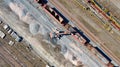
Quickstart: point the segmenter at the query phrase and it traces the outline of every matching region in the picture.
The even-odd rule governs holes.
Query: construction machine
[[[50,35],[50,38],[56,38],[61,39],[61,37],[69,35],[71,35],[71,32],[67,31],[61,31],[57,29],[55,29],[53,33],[52,31],[49,35]]]

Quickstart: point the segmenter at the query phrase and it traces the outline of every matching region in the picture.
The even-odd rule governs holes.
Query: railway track
[[[115,29],[119,31],[120,30],[120,26],[119,23],[111,13],[108,13],[111,15],[107,15],[109,14],[105,11],[107,11],[106,7],[105,9],[103,9],[97,5],[94,1],[95,0],[86,0],[86,4],[88,1],[91,1],[91,6],[94,10],[95,8],[95,12],[97,10],[98,13],[99,11],[99,14],[103,16],[105,19],[106,20],[108,21],[106,22],[111,22],[109,24]]]
[[[11,54],[10,54],[6,48],[6,46],[5,48],[3,44],[1,47],[0,45],[0,51],[2,51],[1,54],[8,60],[6,61],[10,61],[10,63],[11,67],[17,66],[18,67],[22,66],[20,65],[21,64],[16,61],[18,60],[15,60]],[[14,65],[13,66],[13,64],[14,64]]]
[[[20,52],[16,52],[19,51],[18,47],[13,47],[15,46],[12,47],[8,46],[8,42],[3,41],[4,45],[3,44],[1,48],[3,48],[6,52],[6,53],[10,54],[8,55],[12,57],[11,58],[9,57],[12,62],[13,64],[14,62],[15,67],[16,67],[17,64],[17,67],[22,67],[20,66],[26,67],[26,65],[20,60],[22,59],[18,59],[17,56],[13,55],[15,54],[18,55],[16,54]],[[19,54],[22,56],[24,54]],[[22,53],[21,51],[20,53]],[[15,50],[15,48],[16,48],[16,49]],[[6,55],[6,57],[7,57],[7,56]]]
[[[116,62],[118,62],[116,63],[120,65],[119,61],[120,63],[120,59],[113,54],[112,51],[110,51],[104,44],[102,45],[101,43],[101,47],[105,52],[106,53],[110,56],[108,57],[110,57]],[[114,22],[116,22],[116,21],[105,14],[103,10],[102,12],[100,9],[97,5],[93,6],[100,12],[101,12],[104,17],[108,20],[110,19]],[[119,29],[119,28],[118,27],[118,29]]]
[[[120,63],[120,59],[113,54],[112,51],[111,51],[103,44],[101,44],[102,51],[103,49],[108,56],[109,54],[109,57],[114,58],[112,59],[120,65],[119,61]],[[102,12],[106,19],[109,19],[109,17],[107,16]],[[80,4],[78,0],[75,1]],[[100,12],[102,11],[98,9]],[[97,8],[97,7],[96,6],[96,8]],[[94,41],[94,40],[93,39],[93,41]]]
[[[41,63],[39,62],[43,63],[38,59],[40,58],[36,57],[37,56],[30,53],[32,52],[27,51],[25,45],[26,44],[21,43],[21,44],[17,42],[17,44],[16,42],[14,46],[10,46],[9,47],[8,42],[3,41],[1,42],[5,44],[3,45],[1,45],[0,48],[2,52],[3,55],[4,53],[5,57],[7,57],[8,60],[6,61],[10,61],[10,62],[12,66],[10,67],[28,67],[26,66],[31,67],[35,66],[35,63],[39,63],[37,62]],[[42,67],[44,67],[43,65]]]
[[[98,38],[95,36],[87,29],[85,27],[81,22],[80,24],[80,20],[79,22],[76,18],[73,19],[72,15],[66,10],[65,9],[64,7],[54,0],[50,1],[53,5],[57,7],[58,10],[61,10],[62,13],[69,18],[72,18],[72,20],[76,22],[79,26],[78,26],[84,33],[85,31],[85,34],[91,38],[91,40],[98,44],[99,43],[100,44],[103,51],[108,55],[110,56],[108,57],[111,57],[115,62],[119,64],[119,58],[116,57],[104,44],[104,42],[103,42]],[[80,4],[80,6],[81,6],[81,5]]]
[[[115,19],[114,20],[114,15],[113,17],[112,13],[109,13],[109,16],[106,11],[108,10],[106,8],[102,9],[103,8],[99,6],[96,2],[96,0],[92,0],[92,1],[95,5],[97,9],[97,10],[102,11],[104,11],[102,13],[106,18],[107,19],[112,21],[112,25],[116,27],[114,28],[118,28],[116,29],[120,30],[120,26],[119,22]]]
[[[1,53],[0,51],[0,57],[2,60],[3,61],[8,65],[12,67],[16,66],[14,65],[13,64],[13,63],[8,60],[5,55],[7,55],[3,53],[7,53],[2,47],[1,45],[0,49]]]

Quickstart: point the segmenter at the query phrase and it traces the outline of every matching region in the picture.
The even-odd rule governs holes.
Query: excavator
[[[52,32],[49,34],[51,39],[53,38],[57,38],[60,39],[64,36],[67,36],[73,34],[71,32],[63,31],[61,31],[57,29],[55,29],[54,32]]]
[[[70,35],[74,37],[75,39],[76,40],[80,42],[81,44],[85,44],[86,42],[86,40],[76,31],[75,30],[71,31],[62,31],[58,29],[54,29],[56,30],[52,30],[55,32],[50,32],[49,35],[51,39],[57,38],[55,39],[60,39],[64,36],[66,36]]]

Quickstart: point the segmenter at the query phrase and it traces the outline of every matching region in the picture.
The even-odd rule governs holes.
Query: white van
[[[6,24],[4,26],[3,24],[3,28],[6,30],[9,30],[10,29],[8,25]]]
[[[4,39],[6,35],[6,34],[1,31],[0,32],[0,38]]]

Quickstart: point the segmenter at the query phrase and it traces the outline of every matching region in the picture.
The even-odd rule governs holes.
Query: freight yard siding
[[[19,3],[23,4],[27,7],[29,7],[29,9],[30,15],[25,15],[25,18],[24,19],[27,19],[27,20],[23,20],[25,21],[23,22],[22,23],[23,19],[19,19],[20,20],[16,19],[19,17],[17,13],[13,13],[14,10],[12,8],[12,11],[9,10],[4,6],[2,5],[4,7],[0,7],[0,9],[4,9],[2,10],[0,10],[0,17],[1,15],[3,19],[8,22],[8,23],[12,28],[16,30],[16,32],[20,33],[25,39],[26,40],[31,44],[36,51],[40,55],[51,64],[56,65],[58,67],[64,67],[64,64],[67,64],[67,62],[64,63],[65,59],[66,58],[61,57],[55,57],[53,56],[57,56],[52,53],[53,51],[50,52],[51,51],[47,49],[47,51],[43,48],[42,47],[46,45],[51,46],[49,45],[53,45],[49,40],[49,38],[47,38],[48,34],[46,33],[50,33],[49,32],[54,30],[51,29],[58,26],[59,27],[60,27],[65,30],[65,29],[58,24],[55,25],[53,22],[48,20],[48,16],[47,18],[44,13],[40,12],[28,3],[27,1],[23,0],[17,0],[17,2],[20,1]],[[78,60],[82,61],[84,65],[92,67],[97,67],[104,66],[104,65],[97,61],[96,58],[92,57],[90,53],[88,55],[88,50],[81,45],[75,40],[71,37],[65,37],[60,40],[58,40],[59,45],[61,45],[64,49],[64,45],[67,49],[67,53],[64,52],[63,55],[69,53],[70,53],[70,54],[73,58],[74,56],[78,58]],[[41,28],[40,29],[40,33],[38,35],[34,36],[29,32],[29,28],[28,26],[33,22],[31,21],[35,21],[32,23],[37,23],[39,24]],[[70,59],[71,61],[71,57],[67,57],[67,59]],[[30,17],[33,18],[28,20],[29,16]],[[59,59],[60,60],[59,62],[55,59]],[[9,13],[9,15],[7,15],[8,13]],[[43,34],[43,39],[42,37]],[[42,43],[44,42],[45,44]],[[7,1],[9,0],[5,0]],[[17,8],[19,8],[18,6]],[[41,9],[40,11],[42,11]],[[8,12],[10,12],[12,13],[10,13]],[[45,40],[44,38],[45,36]],[[56,45],[55,43],[54,45]],[[49,52],[47,52],[48,50]],[[88,62],[89,60],[89,64]],[[70,67],[69,65],[68,67]],[[24,33],[21,33],[22,32]]]
[[[106,58],[107,58],[107,60],[111,62],[111,60],[100,49],[98,49],[95,46],[96,49],[99,52],[99,54],[102,54]],[[80,30],[78,30],[76,27],[72,27],[76,31],[76,33],[79,33],[79,35],[81,35],[81,33]],[[82,34],[82,36],[87,42],[88,40],[90,41],[85,35]],[[70,30],[68,29],[69,27],[67,27],[68,30]],[[87,43],[84,43],[84,44],[87,44]],[[54,16],[53,14],[52,15]],[[68,26],[70,26],[68,25]],[[88,43],[90,43],[88,42]],[[54,12],[54,11],[53,11]],[[55,13],[54,14],[55,14]],[[66,25],[65,25],[66,26]],[[92,46],[92,45],[91,45]]]
[[[48,36],[48,34],[45,33],[49,33],[50,31],[54,31],[52,30],[53,29],[53,27],[58,27],[56,25],[54,26],[54,23],[49,21],[47,18],[49,17],[46,17],[44,14],[42,14],[42,12],[35,11],[36,9],[33,8],[33,7],[30,6],[30,4],[28,4],[29,3],[23,0],[23,1],[21,0],[23,3],[22,4],[24,3],[24,4],[26,7],[29,7],[30,14],[28,16],[25,15],[25,18],[23,17],[24,19],[26,18],[27,20],[24,20],[24,22],[22,22],[23,21],[23,19],[18,20],[16,19],[16,15],[18,16],[17,14],[16,15],[13,13],[8,16],[6,15],[6,12],[4,12],[4,10],[0,10],[1,12],[0,12],[0,15],[2,15],[2,18],[5,19],[7,18],[8,20],[5,20],[9,22],[8,24],[10,24],[10,26],[12,26],[15,29],[17,28],[17,32],[19,32],[23,37],[30,42],[34,48],[40,55],[42,55],[42,57],[44,57],[46,60],[48,60],[51,64],[53,64],[53,65],[59,65],[57,67],[61,65],[61,67],[64,67],[62,66],[62,63],[61,63],[62,61],[60,62],[60,64],[57,62],[56,57],[53,57],[57,55],[49,54],[49,52],[48,53],[46,51],[45,52],[43,48],[41,48],[43,45],[45,45],[45,44],[43,44],[43,40],[44,40],[45,43],[47,43],[47,45],[54,45],[50,43],[49,39],[47,38],[44,39],[44,37]],[[71,56],[70,58],[67,56],[67,59],[70,59],[70,60],[73,59],[71,57],[77,57],[78,59],[77,60],[79,60],[83,62],[83,64],[89,65],[88,66],[90,66],[90,67],[98,67],[98,66],[104,66],[102,64],[96,60],[97,59],[91,56],[91,54],[89,54],[86,51],[88,51],[86,48],[81,48],[81,47],[84,47],[84,46],[82,46],[76,40],[73,40],[73,38],[69,38],[69,37],[67,38],[67,37],[62,38],[62,39],[58,40],[59,43],[62,46],[64,45],[64,46],[67,46],[68,52],[65,53],[63,53],[63,55],[69,53]],[[28,31],[28,26],[25,25],[24,24],[30,24],[31,22],[27,22],[31,20],[34,21],[34,24],[36,22],[39,23],[40,26],[41,28],[40,28],[40,33],[41,35],[38,34],[38,35],[34,36],[30,34],[30,32]],[[32,17],[33,18],[28,20],[28,18],[26,18],[26,17],[31,17],[31,16],[34,16],[34,18]],[[14,19],[13,18],[10,18],[12,16],[14,17]],[[16,21],[19,22],[19,23],[14,22]],[[6,11],[9,11],[7,8]],[[34,12],[35,11],[35,13],[31,13],[31,12]],[[60,27],[64,29],[63,27],[59,26]],[[18,26],[15,25],[20,24]],[[20,32],[25,31],[23,33]],[[41,35],[43,35],[43,39]],[[64,59],[64,58],[60,58],[60,59]],[[12,11],[15,11],[12,9]],[[0,9],[2,9],[2,7]],[[4,7],[3,9],[5,9]],[[83,51],[84,49],[85,51]],[[90,62],[88,63],[88,61]],[[64,65],[65,63],[63,63]],[[16,0],[19,1],[19,0]],[[59,24],[56,24],[59,25]],[[42,44],[41,41],[42,41]],[[74,42],[71,42],[74,41]],[[52,58],[51,55],[52,55]],[[37,17],[36,16],[37,15]],[[67,24],[65,26],[66,26]],[[77,33],[79,33],[77,32]],[[71,44],[71,43],[73,43]],[[74,43],[76,43],[74,44]],[[68,44],[66,45],[66,44]],[[42,49],[40,50],[40,49]],[[81,49],[83,49],[81,50]],[[43,54],[45,54],[43,55]],[[74,56],[74,55],[76,55]],[[52,59],[50,60],[50,59]],[[85,60],[85,59],[87,59]],[[53,60],[51,61],[51,60]],[[55,61],[53,62],[53,61]],[[20,2],[21,3],[21,2]],[[11,7],[12,8],[12,7]],[[30,7],[31,7],[31,8]],[[42,11],[42,10],[41,10]],[[11,12],[11,11],[10,11]],[[9,18],[10,18],[10,19]],[[46,21],[46,22],[45,22]],[[21,23],[20,22],[21,22]],[[14,24],[13,24],[14,23]],[[80,48],[81,48],[81,49]],[[48,49],[47,49],[48,50]],[[86,49],[86,50],[85,50]],[[51,52],[50,52],[51,53]],[[58,57],[57,57],[58,58]],[[77,65],[77,64],[76,65]]]

